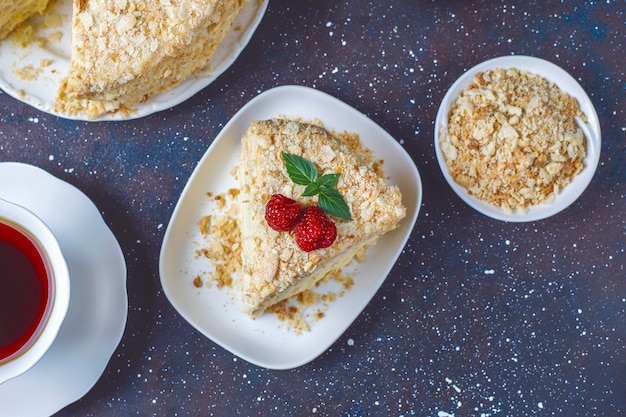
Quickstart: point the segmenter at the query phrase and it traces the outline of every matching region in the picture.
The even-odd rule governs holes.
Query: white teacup
[[[55,236],[42,220],[29,210],[16,204],[0,199],[0,384],[25,372],[37,363],[47,351],[55,339],[68,310],[70,294],[70,282],[67,264]]]

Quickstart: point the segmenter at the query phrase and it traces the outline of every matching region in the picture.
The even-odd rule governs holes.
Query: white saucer
[[[273,88],[257,96],[237,112],[212,143],[192,174],[178,202],[168,226],[161,249],[160,264],[161,283],[168,300],[187,321],[206,336],[229,351],[251,363],[271,369],[289,369],[303,365],[320,355],[348,328],[370,301],[389,274],[406,243],[416,221],[421,204],[422,184],[417,167],[402,146],[391,135],[362,113],[333,97],[315,89],[293,85]],[[206,269],[206,261],[195,255],[203,239],[196,224],[204,215],[211,214],[214,208],[207,197],[207,192],[222,193],[239,186],[229,173],[238,162],[242,137],[252,121],[280,116],[321,121],[326,127],[338,132],[357,132],[364,145],[372,151],[376,160],[383,160],[385,172],[391,182],[400,188],[407,213],[399,228],[383,236],[368,252],[366,262],[344,268],[344,272],[355,273],[354,287],[328,305],[324,318],[314,324],[309,332],[302,334],[284,328],[275,314],[265,314],[253,320],[241,311],[240,295],[224,289],[195,287],[191,281]],[[316,287],[322,293],[342,291],[334,287],[331,281]]]
[[[69,309],[56,339],[46,354],[35,366],[25,373],[0,385],[0,416],[49,416],[77,400],[90,390],[102,374],[121,338],[125,327],[128,307],[126,288],[126,266],[122,251],[115,237],[105,223],[96,206],[80,191],[73,186],[36,167],[20,163],[0,163],[0,197],[26,207],[39,216],[49,227],[56,236],[66,259],[70,275],[71,289]]]
[[[54,111],[54,103],[59,85],[68,72],[70,60],[71,38],[72,0],[58,0],[49,7],[49,13],[53,16],[62,16],[62,26],[37,30],[33,36],[49,39],[54,37],[55,31],[62,34],[60,40],[51,42],[42,47],[35,42],[25,48],[16,44],[10,36],[0,44],[0,88],[13,97],[42,111],[69,119],[92,121],[111,120],[126,120],[143,117],[172,107],[183,102],[210,84],[233,64],[248,43],[262,19],[268,4],[268,0],[255,0],[247,2],[235,19],[231,29],[227,34],[205,67],[196,74],[190,77],[174,88],[137,105],[134,113],[129,116],[121,116],[117,114],[107,114],[93,120],[81,115],[71,116]],[[29,79],[19,75],[19,71],[29,66],[41,71],[35,78]],[[51,65],[41,68],[42,59],[50,60]]]

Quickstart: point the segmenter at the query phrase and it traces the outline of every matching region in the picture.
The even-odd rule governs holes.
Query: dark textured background
[[[74,122],[44,114],[0,92],[0,160],[31,163],[78,187],[94,201],[122,245],[128,268],[129,317],[125,334],[101,379],[85,397],[59,412],[58,416],[152,415],[159,416],[311,416],[581,416],[626,414],[626,259],[625,60],[626,4],[622,1],[581,2],[527,1],[273,1],[252,40],[232,67],[211,85],[175,108],[137,120],[111,123]],[[424,182],[423,206],[409,243],[385,283],[363,313],[329,350],[307,365],[291,371],[269,371],[244,362],[202,336],[178,315],[161,291],[158,272],[159,248],[174,206],[194,166],[231,116],[258,93],[282,84],[301,84],[327,92],[365,113],[398,140],[415,161]],[[433,120],[445,91],[463,71],[487,59],[508,54],[534,55],[554,62],[573,75],[588,92],[599,114],[603,137],[601,161],[591,185],[574,205],[552,218],[532,223],[512,224],[492,220],[468,208],[447,186],[437,166],[433,148]]]

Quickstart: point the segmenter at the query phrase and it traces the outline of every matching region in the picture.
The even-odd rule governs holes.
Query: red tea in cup
[[[29,346],[32,339],[36,339],[40,328],[44,325],[46,314],[51,298],[51,284],[48,276],[49,272],[46,259],[33,238],[13,224],[0,219],[0,362],[16,356]]]
[[[51,229],[34,213],[28,209],[0,198],[0,384],[19,376],[33,367],[46,353],[56,339],[69,307],[70,291],[70,281],[69,270],[59,243]]]

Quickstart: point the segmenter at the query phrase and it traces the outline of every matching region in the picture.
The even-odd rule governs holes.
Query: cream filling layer
[[[267,299],[261,305],[243,304],[243,311],[253,316],[257,316],[271,306],[275,304],[311,288],[319,281],[323,279],[328,273],[339,269],[345,266],[363,249],[373,245],[377,240],[379,236],[375,235],[359,244],[354,246],[323,264],[318,266],[315,270],[310,273],[299,278],[295,283],[284,290]],[[246,275],[243,280],[249,280],[250,276]]]

